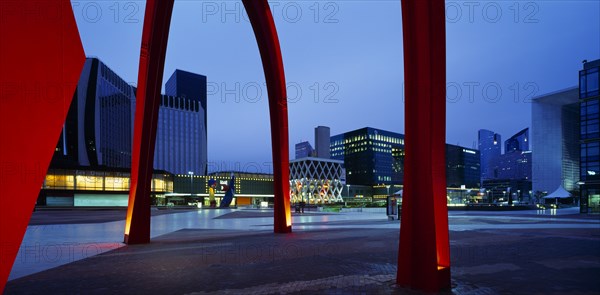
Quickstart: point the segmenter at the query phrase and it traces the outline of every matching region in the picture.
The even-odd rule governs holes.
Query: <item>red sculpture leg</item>
[[[0,4],[0,130],[2,141],[0,148],[0,185],[2,189],[0,196],[0,294],[3,291],[20,246],[64,123],[85,59],[71,5],[68,0],[39,1],[3,1]]]
[[[292,231],[290,204],[289,175],[289,154],[287,100],[285,77],[278,36],[267,0],[242,0],[252,25],[260,52],[268,90],[271,130],[272,150],[274,173],[274,233],[288,233]]]
[[[132,155],[131,182],[124,240],[127,244],[149,243],[150,239],[150,195],[157,125],[165,58],[171,17],[174,0],[148,0],[146,4],[140,58],[136,99],[136,106]]]
[[[406,151],[403,202],[398,261],[397,284],[426,291],[437,291],[450,288],[450,266],[445,171],[445,85],[446,81],[445,22],[445,8],[443,0],[402,0],[405,82],[405,147]]]

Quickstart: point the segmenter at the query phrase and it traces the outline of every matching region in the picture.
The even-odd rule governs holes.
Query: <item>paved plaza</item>
[[[125,211],[77,211],[35,212],[19,252],[5,290],[6,294],[249,294],[420,294],[415,291],[399,288],[395,284],[399,229],[399,221],[388,221],[384,214],[359,212],[343,213],[310,212],[293,216],[293,234],[272,234],[273,212],[269,210],[208,209],[185,211],[174,210],[153,212],[151,233],[152,244],[127,246],[122,243]],[[446,293],[461,294],[600,294],[600,215],[579,215],[575,209],[537,211],[481,212],[449,211],[452,270],[452,289]]]

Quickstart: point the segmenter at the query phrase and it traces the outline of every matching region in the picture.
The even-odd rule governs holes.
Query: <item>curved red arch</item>
[[[174,0],[161,1],[149,0],[146,4],[140,59],[132,156],[131,184],[124,239],[126,244],[148,243],[150,239],[150,184],[153,168],[154,143],[156,139],[156,134],[161,87],[170,23]],[[277,33],[270,9],[266,0],[244,0],[243,2],[252,25],[259,48],[266,80],[269,100],[274,176],[274,232],[279,233],[291,232],[291,216],[289,204],[289,163],[287,98],[283,63]]]

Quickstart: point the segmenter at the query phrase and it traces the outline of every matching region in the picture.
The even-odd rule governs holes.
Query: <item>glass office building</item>
[[[70,108],[53,156],[51,167],[75,167],[79,166],[100,167],[129,168],[131,164],[131,156],[133,117],[134,110],[133,103],[135,99],[135,89],[122,79],[114,72],[97,58],[88,58],[85,62]]]
[[[494,132],[489,130],[481,129],[478,133],[478,146],[480,154],[480,161],[481,181],[495,178],[494,173],[496,169],[496,165],[498,160],[501,155],[501,136]]]
[[[403,180],[404,144],[404,135],[368,127],[333,136],[331,138],[331,158],[344,161],[344,166],[346,170],[346,179],[348,183],[360,185],[389,184],[401,184]]]
[[[191,171],[199,175],[207,175],[207,77],[197,74],[177,69],[171,76],[165,84],[165,96],[162,100],[159,116],[160,122],[157,133],[157,150],[160,144],[162,151],[155,153],[155,169],[160,169],[170,171],[175,174],[184,173]]]
[[[367,127],[331,137],[331,155],[333,159],[343,160],[346,171],[346,179],[348,184],[369,186],[382,185],[403,185],[405,152],[404,145],[404,135],[374,128]],[[446,144],[446,176],[448,187],[452,184],[459,188],[463,185],[467,187],[479,187],[480,164],[479,152],[475,150]]]
[[[97,58],[88,58],[85,63],[60,137],[58,141],[50,168],[101,167],[130,168],[135,108],[135,96],[136,88],[130,85]],[[154,169],[176,174],[193,172],[197,175],[205,175],[207,166],[206,97],[206,76],[176,70],[167,83],[166,87],[170,93],[180,94],[181,96],[165,95],[161,97],[155,150]]]
[[[505,153],[509,153],[515,151],[528,151],[529,149],[529,128],[525,128],[505,141]]]
[[[600,86],[600,60],[596,60],[591,62],[584,62],[584,68],[579,73],[580,124],[580,181],[581,195],[580,204],[582,212],[589,212],[600,213],[600,113],[599,109],[600,95],[599,84]]]
[[[446,171],[447,187],[452,188],[460,188],[464,186],[468,188],[476,188],[480,187],[480,156],[479,151],[454,145],[446,144],[446,162],[447,166]]]

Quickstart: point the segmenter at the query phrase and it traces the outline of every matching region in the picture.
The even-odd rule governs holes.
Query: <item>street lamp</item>
[[[391,185],[386,185],[387,191],[387,196],[391,195],[390,194],[389,192],[390,186]]]
[[[190,195],[192,198],[193,194],[193,177],[194,173],[193,171],[189,171],[188,173],[190,176]]]
[[[350,184],[346,184],[347,188],[347,197],[349,200],[350,190],[349,192],[350,186]]]

